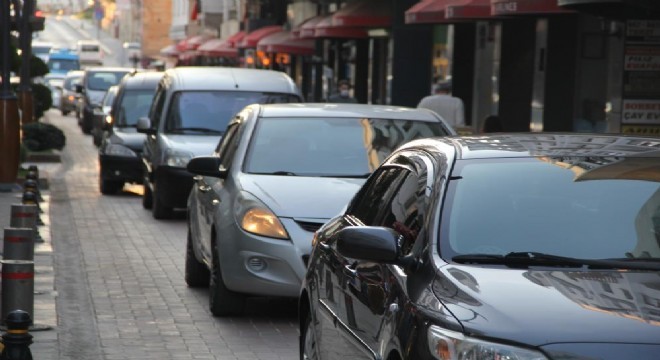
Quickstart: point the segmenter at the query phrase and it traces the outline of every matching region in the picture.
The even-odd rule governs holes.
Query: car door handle
[[[211,187],[209,186],[204,185],[200,185],[199,187],[198,185],[198,189],[202,192],[207,192],[211,190]]]
[[[195,175],[193,178],[194,181],[199,181],[203,180],[203,176],[199,175]]]

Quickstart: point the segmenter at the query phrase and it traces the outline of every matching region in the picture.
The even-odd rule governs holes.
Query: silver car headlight
[[[190,160],[195,156],[192,153],[184,151],[178,150],[168,150],[165,155],[165,162],[168,166],[185,168]]]
[[[250,194],[246,192],[241,192],[237,198],[235,203],[234,212],[236,216],[236,221],[243,230],[257,235],[274,238],[283,239],[289,239],[289,235],[282,224],[277,217],[267,206]]]
[[[108,155],[116,156],[129,157],[137,157],[137,155],[134,151],[127,147],[123,145],[115,144],[111,144],[106,148],[105,153]]]
[[[428,331],[428,338],[429,350],[437,359],[444,360],[489,360],[493,359],[512,360],[549,360],[543,354],[537,351],[501,344],[485,341],[465,336],[461,333],[448,330],[435,326],[431,326]]]

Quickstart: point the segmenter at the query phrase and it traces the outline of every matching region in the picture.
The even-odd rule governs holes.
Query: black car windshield
[[[518,253],[535,255],[526,257],[531,261],[553,259],[547,255],[584,259],[613,259],[646,262],[660,259],[660,180],[657,170],[660,166],[660,160],[649,158],[591,157],[576,157],[566,158],[541,157],[522,159],[458,160],[449,185],[448,195],[443,207],[440,243],[442,257],[448,259],[458,255],[457,261],[480,262],[479,255],[507,255],[504,260]],[[493,257],[482,256],[483,262],[493,261]]]
[[[350,118],[260,118],[255,133],[252,137],[246,160],[244,171],[248,173],[263,174],[309,176],[348,177],[362,178],[368,175],[398,146],[408,141],[418,138],[446,135],[440,123],[405,120]]]
[[[122,127],[131,126],[135,126],[139,118],[146,116],[148,114],[155,91],[155,89],[126,89],[123,94],[115,116],[115,126]]]
[[[128,71],[124,72],[96,72],[88,74],[87,85],[90,90],[99,91],[106,91],[112,86],[118,84],[123,77]]]
[[[75,86],[76,84],[80,84],[82,77],[83,76],[79,76],[77,77],[66,77],[64,81],[63,87],[68,90],[75,90]]]
[[[187,134],[198,134],[221,133],[225,131],[228,123],[236,113],[248,105],[256,103],[266,104],[275,103],[299,102],[298,97],[292,95],[268,93],[239,91],[183,91],[174,94],[165,124],[165,132]]]

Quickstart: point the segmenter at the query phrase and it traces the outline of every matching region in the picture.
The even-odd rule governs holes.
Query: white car
[[[79,56],[79,60],[81,64],[90,64],[103,65],[103,53],[100,42],[96,40],[79,40],[77,43],[77,51]]]

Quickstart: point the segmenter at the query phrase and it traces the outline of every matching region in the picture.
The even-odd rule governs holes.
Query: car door
[[[324,335],[319,338],[319,346],[324,359],[376,359],[376,353],[363,342],[363,335],[354,331],[359,328],[355,311],[354,300],[347,290],[349,280],[345,274],[355,263],[354,259],[345,258],[336,251],[336,231],[326,231],[327,238],[320,238],[318,249],[322,252],[319,258],[323,265],[316,267],[322,269],[323,273],[317,275],[320,284],[318,294],[319,300],[318,323]],[[379,210],[383,205],[383,194],[391,188],[396,188],[401,181],[399,173],[395,168],[385,167],[376,171],[367,181],[352,201],[343,217],[330,227],[338,230],[347,226],[368,225],[375,223]],[[353,279],[352,287],[359,287],[358,282]]]
[[[395,331],[390,325],[395,322],[393,318],[401,306],[407,303],[406,286],[406,270],[398,266],[359,260],[351,259],[343,270],[344,280],[343,297],[346,303],[346,313],[345,326],[349,335],[358,337],[369,353],[381,353],[383,344],[387,344]],[[425,238],[422,228],[430,201],[430,188],[428,180],[429,161],[423,161],[424,156],[413,152],[405,152],[389,161],[385,168],[392,180],[387,188],[380,189],[368,198],[363,198],[360,203],[351,209],[351,213],[365,225],[391,228],[401,235],[401,251],[403,256],[419,252]],[[371,206],[379,210],[369,214],[363,211]]]
[[[199,231],[204,257],[211,260],[211,238],[212,230],[215,214],[224,199],[223,193],[224,191],[223,185],[226,180],[212,177],[197,175],[194,178],[195,182],[192,191],[197,200],[197,206],[199,213],[197,216]],[[220,168],[229,169],[239,144],[244,122],[242,116],[238,115],[228,126],[213,155],[220,157]]]
[[[167,88],[162,82],[157,88],[148,117],[149,117],[151,124],[151,128],[157,132],[148,134],[145,138],[143,149],[143,162],[145,166],[145,174],[151,182],[153,172],[155,171],[154,165],[158,160],[158,137],[160,121],[162,116],[167,96]]]

